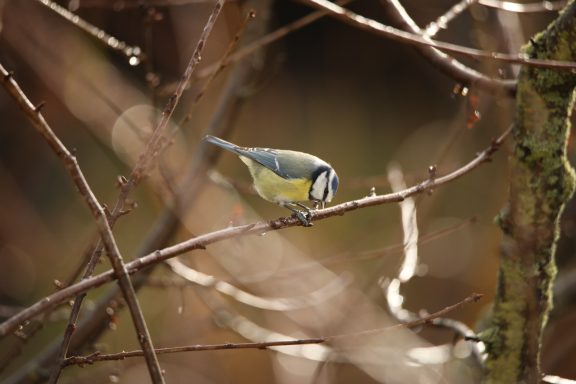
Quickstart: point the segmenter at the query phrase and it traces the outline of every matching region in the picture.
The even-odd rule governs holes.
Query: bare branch
[[[478,153],[475,158],[465,165],[446,175],[424,181],[400,192],[366,197],[361,199],[347,202],[328,208],[312,212],[312,220],[321,220],[335,216],[341,216],[348,212],[373,206],[402,201],[404,198],[433,189],[457,179],[465,175],[482,164],[490,160],[492,155],[500,146],[512,129],[508,129],[486,149]],[[260,234],[274,230],[301,225],[300,221],[294,217],[288,217],[266,222],[260,222],[228,228],[202,235],[149,254],[126,264],[129,273],[133,273],[162,261],[195,249],[202,249],[213,243],[227,239],[237,237]],[[102,285],[114,279],[113,271],[108,271],[101,274],[81,281],[42,299],[6,321],[0,325],[0,338],[16,330],[19,325],[70,298],[81,293]]]
[[[163,378],[147,327],[126,268],[110,227],[106,213],[96,198],[87,182],[75,157],[56,136],[38,109],[33,106],[9,72],[8,73],[0,63],[0,76],[2,84],[34,126],[63,163],[77,189],[85,201],[96,221],[101,238],[131,313],[134,324],[138,333],[138,340],[144,352],[152,380],[156,383],[164,383]]]
[[[206,80],[194,99],[192,107],[196,105],[201,100],[216,76],[222,72],[230,62],[230,57],[235,50],[240,39],[247,27],[248,23],[256,17],[256,11],[250,10],[247,14],[243,22],[230,43],[219,62],[215,63],[215,67]],[[192,111],[189,111],[177,126],[182,126],[188,122],[192,117]]]
[[[130,65],[136,66],[142,62],[145,58],[140,47],[136,46],[131,46],[115,37],[110,35],[101,29],[88,22],[72,12],[61,6],[55,2],[50,0],[35,0],[57,14],[75,26],[87,33],[112,50],[119,52],[127,58]]]
[[[228,57],[221,61],[210,65],[203,69],[198,71],[196,78],[203,78],[208,76],[217,71],[219,67],[223,65],[225,66],[243,59],[254,53],[265,46],[270,44],[297,30],[302,28],[329,14],[329,12],[325,10],[320,10],[311,13],[268,34],[239,49]],[[336,2],[336,4],[343,5],[351,2],[353,0],[341,0]]]
[[[180,224],[180,219],[176,212],[183,212],[194,201],[202,189],[204,173],[217,159],[220,153],[210,145],[201,144],[190,161],[186,169],[184,180],[178,189],[178,195],[174,204],[177,208],[168,205],[153,226],[137,253],[139,257],[159,248],[165,247],[169,240]],[[254,73],[254,69],[248,61],[235,67],[228,79],[212,118],[208,126],[207,133],[223,137],[227,137],[235,126],[234,122],[243,100],[240,90],[247,82],[250,75]],[[79,322],[70,345],[70,349],[78,349],[97,339],[107,327],[109,316],[106,311],[113,299],[119,303],[118,311],[123,306],[118,288],[113,286],[97,300],[92,315]],[[6,382],[17,383],[26,382],[31,374],[35,374],[38,382],[46,378],[41,375],[37,375],[39,366],[43,371],[52,368],[60,346],[58,340],[54,340],[32,359],[21,369],[10,377]],[[144,285],[148,275],[153,269],[151,268],[138,274],[134,279],[134,285],[137,290]],[[247,34],[254,36],[260,36],[263,32],[263,23],[250,23]],[[119,197],[116,204],[121,208],[125,195]],[[95,251],[101,250],[100,245]],[[83,291],[76,291],[77,295]],[[38,50],[43,46],[37,46]]]
[[[159,348],[155,351],[159,354],[189,352],[221,350],[252,349],[266,349],[272,347],[312,344],[321,344],[326,342],[327,338],[313,338],[286,340],[263,342],[233,343],[198,345],[175,347]],[[136,351],[123,352],[108,354],[101,354],[97,352],[86,356],[76,356],[68,357],[65,362],[66,365],[81,365],[92,364],[97,362],[115,360],[121,360],[132,357],[141,357],[143,354],[141,350],[134,350]]]
[[[193,5],[212,4],[214,0],[82,0],[77,3],[80,8],[110,8],[115,10],[119,10],[153,6],[164,7],[186,6]],[[228,0],[225,2],[232,3],[237,2],[237,0]]]
[[[559,1],[540,1],[532,3],[522,3],[506,1],[492,0],[477,0],[478,3],[485,6],[495,8],[506,11],[518,13],[534,13],[554,11],[559,11],[566,6],[567,2],[563,0]]]
[[[473,4],[477,2],[477,0],[461,0],[434,21],[429,23],[426,27],[424,31],[424,35],[430,37],[436,36],[438,32],[443,29],[446,29],[448,24],[465,11]],[[416,31],[411,31],[416,33]]]
[[[478,302],[483,296],[483,294],[474,293],[461,301],[429,315],[418,318],[407,322],[401,323],[388,327],[384,328],[384,330],[389,331],[404,328],[413,328],[431,323],[435,319],[440,318],[445,316],[449,313],[469,303]],[[332,336],[327,339],[332,340],[354,336],[355,337],[360,337],[373,335],[383,331],[383,329],[372,329],[353,333]]]
[[[223,0],[217,2],[205,26],[183,76],[175,93],[172,97],[163,113],[163,119],[160,121],[148,143],[146,150],[144,151],[135,167],[131,176],[128,180],[123,180],[121,187],[121,193],[110,215],[110,223],[113,226],[117,218],[122,215],[124,203],[132,188],[136,186],[149,163],[155,156],[160,149],[162,138],[172,114],[196,66],[200,62],[201,53],[205,45],[207,39],[223,6]],[[75,329],[84,295],[79,295],[74,302],[67,328],[63,338],[62,345],[58,357],[59,364],[56,365],[51,378],[51,382],[56,382],[62,367],[62,363],[66,356],[72,335]],[[92,275],[94,269],[99,258],[100,244],[96,244],[82,278],[85,279]],[[135,172],[142,166],[141,173]]]
[[[386,327],[351,333],[329,336],[313,338],[260,342],[213,344],[163,348],[156,349],[157,354],[171,353],[192,352],[214,350],[259,349],[264,349],[275,347],[311,344],[321,344],[340,339],[347,338],[370,336],[379,333],[393,331],[404,328],[412,328],[417,327],[431,323],[435,319],[445,315],[458,309],[467,304],[478,301],[483,295],[474,293],[461,301],[436,312],[407,323],[402,323]],[[66,365],[81,365],[92,364],[96,362],[115,360],[122,360],[131,357],[142,356],[142,351],[136,351],[122,352],[110,354],[101,354],[97,352],[86,356],[75,356],[67,358],[65,362]]]
[[[298,0],[301,2],[312,7],[328,11],[331,17],[360,29],[365,30],[390,39],[417,46],[433,47],[439,50],[477,59],[485,59],[491,61],[502,62],[525,65],[533,67],[549,68],[565,70],[572,70],[576,69],[576,63],[574,62],[555,60],[543,60],[530,58],[522,54],[511,54],[496,52],[490,52],[435,40],[428,40],[417,34],[402,31],[357,14],[326,0]]]
[[[316,290],[301,296],[291,297],[276,297],[276,298],[257,296],[246,291],[242,290],[227,282],[201,272],[187,266],[176,258],[165,261],[174,273],[187,281],[203,287],[212,288],[221,293],[227,295],[244,304],[262,309],[276,311],[287,311],[300,309],[317,305],[321,302],[326,300],[342,292],[351,282],[350,276],[346,274],[334,279],[327,284]]]
[[[218,0],[204,28],[193,53],[189,61],[186,69],[174,93],[170,98],[162,113],[160,120],[147,144],[145,149],[140,156],[128,179],[122,188],[123,192],[131,190],[146,174],[152,164],[152,160],[156,158],[161,147],[162,139],[174,111],[184,91],[188,86],[193,73],[201,60],[201,54],[218,16],[224,4],[224,0]]]

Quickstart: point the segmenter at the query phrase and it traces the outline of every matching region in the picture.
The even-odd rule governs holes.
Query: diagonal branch
[[[96,221],[101,238],[131,313],[138,335],[139,342],[144,352],[152,380],[156,383],[164,383],[160,368],[148,330],[125,265],[111,230],[105,210],[99,203],[87,182],[75,157],[56,136],[42,115],[39,107],[35,107],[30,101],[8,71],[0,64],[0,73],[2,85],[15,100],[20,108],[29,119],[58,157],[63,163],[77,189],[85,201]]]
[[[433,40],[429,40],[417,34],[412,33],[399,30],[363,16],[357,14],[353,12],[326,0],[298,0],[301,2],[314,8],[329,11],[329,16],[352,26],[393,40],[412,45],[421,46],[432,47],[442,51],[477,59],[485,59],[498,62],[503,62],[515,64],[521,64],[533,67],[561,69],[564,70],[576,70],[576,62],[559,60],[554,60],[534,59],[522,54],[509,54],[497,52],[491,52],[450,43]]]
[[[87,33],[112,50],[119,52],[127,58],[130,65],[137,65],[145,58],[140,47],[136,46],[130,46],[125,42],[120,40],[85,20],[81,18],[76,14],[63,7],[51,0],[35,0],[63,18],[71,24]]]
[[[437,35],[440,30],[448,28],[447,25],[459,16],[471,6],[479,0],[461,0],[455,4],[443,14],[434,21],[429,23],[426,27],[424,31],[424,35],[429,37],[433,37]],[[385,4],[385,0],[380,1]],[[402,5],[398,2],[397,2],[398,6]],[[418,33],[416,30],[412,32]]]
[[[363,337],[373,335],[379,333],[393,331],[404,328],[413,328],[432,323],[436,319],[441,317],[460,308],[469,303],[477,302],[482,298],[482,294],[474,293],[464,299],[429,315],[419,317],[409,322],[397,324],[391,326],[344,334],[313,338],[269,341],[263,342],[232,343],[200,345],[196,345],[177,347],[160,348],[155,351],[159,354],[189,352],[221,350],[252,349],[264,349],[285,346],[312,344],[321,344],[344,338]],[[142,356],[142,351],[132,351],[107,354],[101,354],[97,352],[86,356],[73,356],[66,359],[65,365],[80,365],[91,364],[102,361],[121,360],[132,357]]]
[[[115,205],[111,213],[111,225],[113,225],[122,211],[125,200],[132,188],[136,186],[152,160],[160,149],[160,143],[169,121],[178,102],[190,80],[192,74],[200,61],[202,51],[208,37],[223,6],[223,0],[219,0],[216,4],[206,24],[186,69],[185,73],[179,84],[175,93],[170,100],[163,113],[162,118],[149,141],[146,149],[142,154],[131,176],[123,186],[120,196]],[[76,297],[58,356],[58,363],[56,364],[50,379],[50,383],[55,383],[59,377],[70,343],[71,337],[74,332],[85,293]],[[101,246],[96,245],[82,277],[84,279],[91,276],[98,260]]]
[[[427,180],[401,191],[383,195],[370,196],[360,199],[343,203],[332,207],[312,212],[312,220],[321,220],[336,216],[341,216],[348,212],[363,208],[401,201],[407,197],[431,190],[455,180],[465,175],[484,163],[490,161],[493,154],[499,148],[510,132],[509,128],[486,149],[478,153],[475,158],[463,166],[448,174]],[[134,273],[140,270],[181,254],[197,249],[202,249],[211,244],[227,239],[251,235],[256,235],[285,228],[301,225],[300,221],[294,217],[288,217],[266,222],[259,222],[251,224],[227,228],[196,237],[151,253],[126,264],[129,273]],[[114,279],[113,271],[108,271],[101,274],[81,281],[63,289],[39,301],[6,321],[0,325],[0,337],[3,337],[17,329],[20,324],[69,299],[74,296],[100,286]]]
[[[477,0],[479,4],[489,7],[516,13],[534,13],[555,11],[559,11],[565,7],[567,3],[567,0],[549,1],[536,1],[532,3],[522,3],[510,1],[490,0]]]
[[[137,255],[140,256],[166,246],[169,240],[178,227],[179,223],[179,212],[185,211],[187,206],[193,201],[202,189],[202,179],[207,168],[216,161],[219,152],[210,146],[201,144],[199,148],[191,159],[184,181],[178,190],[178,194],[174,206],[166,207],[163,213],[152,227]],[[241,90],[254,70],[250,62],[247,61],[235,67],[230,75],[215,112],[207,130],[211,134],[224,137],[229,135],[234,126],[233,121],[240,108],[243,99]],[[78,323],[74,323],[74,337],[71,341],[70,350],[77,350],[97,339],[107,328],[109,317],[106,311],[112,299],[119,303],[119,308],[123,307],[122,301],[117,300],[121,297],[118,287],[114,286],[99,298],[91,315]],[[61,342],[54,340],[17,372],[8,378],[6,382],[17,383],[28,382],[31,375],[35,377],[34,382],[39,382],[47,379],[40,372],[51,369],[59,352]],[[113,213],[122,211],[122,203],[130,189],[124,187],[111,212],[112,226],[118,217]],[[144,271],[133,278],[134,286],[136,291],[145,284],[148,275],[152,269]],[[246,33],[255,36],[261,36],[264,32],[264,23],[260,22],[251,24]],[[101,244],[91,250],[96,253],[101,252]],[[205,39],[201,40],[204,47]]]

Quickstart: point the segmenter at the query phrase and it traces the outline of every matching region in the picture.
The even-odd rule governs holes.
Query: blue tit
[[[315,208],[324,207],[326,203],[331,201],[337,191],[339,180],[335,171],[328,163],[315,156],[306,153],[288,150],[264,148],[249,148],[241,147],[216,137],[208,135],[205,140],[231,152],[237,155],[247,166],[253,179],[254,188],[260,196],[266,200],[290,209],[305,226],[311,226],[310,216],[310,208],[301,203],[308,201],[313,202]],[[300,211],[297,207],[303,208],[305,212]]]

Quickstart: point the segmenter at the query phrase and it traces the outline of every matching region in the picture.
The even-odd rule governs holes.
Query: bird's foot
[[[301,222],[303,226],[308,227],[314,226],[311,220],[312,216],[310,211],[294,211],[294,216]]]

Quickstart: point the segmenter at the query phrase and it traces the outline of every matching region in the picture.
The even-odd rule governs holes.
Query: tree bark
[[[522,67],[518,80],[515,125],[513,130],[514,148],[510,156],[510,188],[508,205],[497,219],[504,234],[502,242],[498,286],[490,328],[482,335],[487,347],[487,383],[539,383],[541,379],[540,356],[542,334],[552,302],[552,286],[556,273],[554,254],[559,232],[559,219],[565,203],[573,193],[575,184],[574,172],[566,157],[566,149],[570,126],[569,119],[574,106],[576,79],[576,73],[558,70]],[[531,58],[576,61],[576,3],[572,0],[555,21],[544,31],[535,36],[523,50]]]

